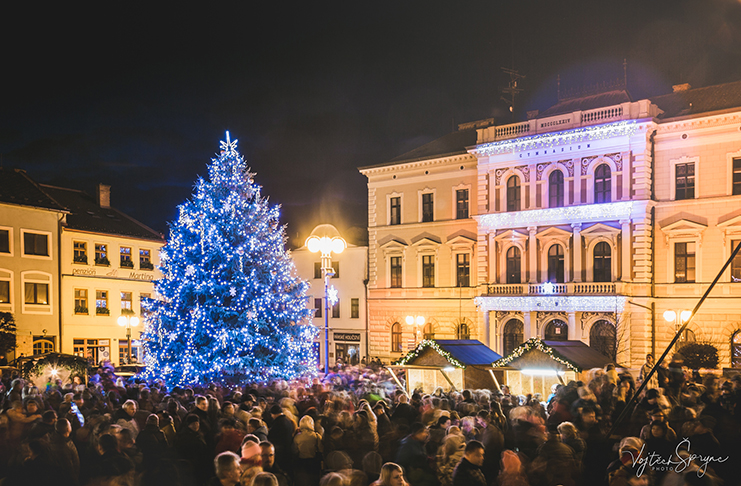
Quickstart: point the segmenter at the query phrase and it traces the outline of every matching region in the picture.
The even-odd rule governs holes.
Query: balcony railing
[[[528,284],[486,284],[482,290],[486,295],[493,296],[514,296],[518,295],[527,296],[550,295],[615,295],[619,292],[618,283],[612,282],[599,283],[593,282],[573,283],[550,283]]]

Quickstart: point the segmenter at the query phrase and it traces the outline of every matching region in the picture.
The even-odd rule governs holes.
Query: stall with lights
[[[526,395],[530,393],[540,393],[544,398],[549,395],[554,384],[565,384],[572,380],[585,380],[585,372],[593,368],[603,368],[614,361],[581,341],[544,341],[534,337],[513,350],[510,354],[492,363],[492,367],[503,372],[503,383],[508,386],[512,395]]]
[[[445,390],[480,389],[498,389],[503,372],[492,368],[491,363],[502,357],[478,340],[439,340],[427,339],[422,341],[409,353],[388,367],[398,384],[408,394],[419,389],[432,394],[439,386]],[[405,382],[399,377],[405,375]]]
[[[78,375],[81,383],[86,383],[87,379],[87,369],[88,363],[86,359],[80,356],[57,353],[49,353],[17,358],[16,365],[20,370],[23,378],[34,383],[39,390],[45,390],[48,384],[52,386],[58,383],[65,385],[74,382],[74,377]]]

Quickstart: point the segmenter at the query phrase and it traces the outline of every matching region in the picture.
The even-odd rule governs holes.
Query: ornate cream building
[[[664,312],[691,310],[741,239],[741,82],[697,89],[676,85],[672,94],[633,102],[624,90],[560,100],[558,104],[524,122],[497,126],[491,119],[460,126],[459,130],[387,163],[359,169],[368,179],[369,229],[369,296],[370,354],[395,359],[425,335],[441,338],[477,338],[503,355],[528,338],[581,340],[630,367],[640,366],[648,352],[662,352],[673,336],[677,322],[666,322]],[[741,281],[741,257],[735,259],[682,337],[711,343],[719,350],[722,367],[732,366],[732,353],[741,358]],[[407,316],[425,316],[425,327],[407,324]]]

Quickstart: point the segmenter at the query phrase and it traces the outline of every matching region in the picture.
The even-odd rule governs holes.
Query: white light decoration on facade
[[[335,305],[338,301],[339,300],[338,291],[334,286],[330,286],[327,292],[329,301],[331,305]]]
[[[519,227],[555,225],[562,224],[570,224],[574,222],[600,222],[612,220],[627,220],[633,217],[645,217],[648,201],[622,201],[609,203],[572,206],[511,212],[493,213],[474,217],[478,222],[480,229],[490,230],[505,229]]]
[[[632,136],[638,129],[635,119],[613,123],[538,135],[522,137],[514,139],[481,144],[470,152],[478,156],[488,156],[511,152],[519,152],[536,149],[547,148],[575,143],[604,139],[621,136]]]
[[[474,298],[475,305],[483,312],[492,311],[509,311],[532,312],[542,311],[555,312],[622,312],[628,297],[623,296],[547,296],[527,297],[523,296],[513,297],[482,297]]]
[[[542,285],[542,289],[543,293],[548,294],[552,294],[554,290],[554,286],[551,282],[547,282]]]

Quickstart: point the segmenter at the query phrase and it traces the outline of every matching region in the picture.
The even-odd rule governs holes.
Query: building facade
[[[331,307],[329,317],[329,362],[331,367],[340,362],[347,364],[358,364],[368,356],[367,310],[365,281],[367,277],[367,247],[348,244],[346,249],[341,254],[332,254],[332,265],[335,275],[330,278],[330,286],[337,290],[338,301]],[[324,362],[325,323],[324,282],[321,266],[321,253],[312,253],[305,245],[291,252],[298,275],[309,283],[307,294],[309,308],[314,309],[312,324],[320,330],[315,340],[315,347],[318,359],[317,366],[321,368]]]
[[[115,366],[129,361],[127,327],[116,322],[120,316],[142,319],[142,299],[154,296],[153,280],[159,278],[159,250],[164,243],[161,235],[110,206],[110,186],[100,185],[97,199],[80,191],[37,184],[24,171],[0,168],[0,311],[9,312],[14,316],[17,328],[16,351],[10,358],[54,351],[87,357],[93,364],[109,359]],[[140,319],[139,326],[130,327],[132,361],[142,358],[138,338],[144,326]]]
[[[434,337],[464,337],[459,330],[465,318],[468,335],[480,339],[503,356],[533,335],[548,340],[581,340],[626,366],[639,367],[648,352],[661,353],[673,337],[679,322],[664,319],[665,311],[692,310],[741,237],[741,82],[699,89],[679,85],[673,94],[633,102],[624,89],[565,100],[524,122],[498,126],[491,120],[465,125],[456,132],[386,164],[360,169],[368,177],[370,250],[369,265],[369,303],[371,352],[393,360],[408,337],[417,335],[415,327],[405,325],[405,315],[424,314]],[[741,293],[741,258],[735,259],[691,323],[680,344],[693,340],[711,343],[719,350],[722,367],[734,366],[741,355],[741,314],[734,302]],[[450,218],[459,190],[470,185],[469,219]],[[462,279],[452,277],[469,251],[471,264],[467,284],[453,286],[460,293],[458,302],[445,292]],[[431,199],[440,207],[441,215],[424,216]],[[440,280],[423,280],[432,260]],[[475,235],[469,250],[461,241]]]

